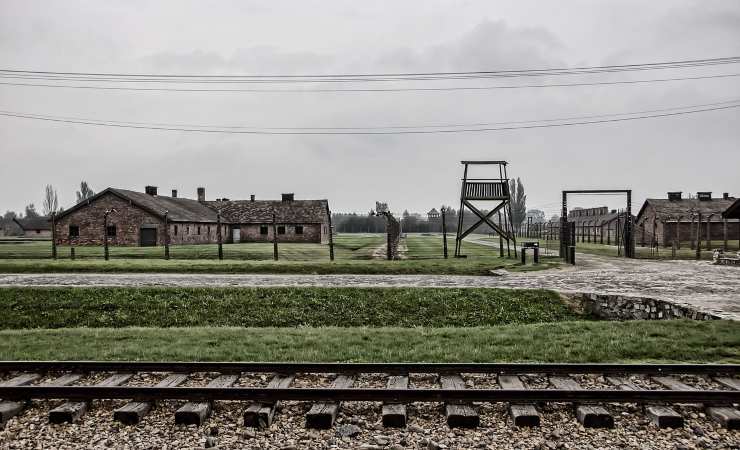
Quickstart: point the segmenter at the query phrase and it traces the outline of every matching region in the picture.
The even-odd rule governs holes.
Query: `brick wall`
[[[186,223],[178,222],[178,223],[169,223],[170,242],[172,245],[183,244],[197,244],[218,243],[217,229],[218,225],[214,223]],[[226,239],[230,230],[228,226],[222,224],[222,236],[223,242],[227,242]]]
[[[158,244],[163,245],[164,233],[163,224],[160,219],[112,194],[106,194],[90,204],[79,209],[57,220],[55,225],[56,231],[56,240],[58,245],[103,245],[104,211],[114,208],[117,212],[109,215],[108,225],[116,225],[116,237],[109,237],[109,245],[139,245],[140,239],[140,225],[145,224],[156,225]],[[79,237],[69,238],[69,225],[77,225],[79,229]]]
[[[299,242],[322,243],[323,231],[323,226],[320,224],[291,224],[285,225],[281,224],[277,224],[278,228],[284,225],[285,229],[285,234],[278,234],[278,242]],[[273,233],[272,224],[266,224],[268,234],[261,234],[261,225],[258,224],[240,225],[240,238],[241,242],[272,242],[273,238]],[[303,234],[296,233],[296,226],[303,226]]]

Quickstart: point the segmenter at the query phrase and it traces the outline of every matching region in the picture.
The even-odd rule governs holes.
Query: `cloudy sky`
[[[442,72],[611,65],[740,56],[740,2],[700,0],[448,1],[185,1],[1,1],[0,6],[0,69],[83,72],[169,74],[305,74]],[[41,204],[44,185],[51,184],[59,191],[61,205],[71,205],[80,180],[87,180],[96,191],[110,186],[143,190],[147,183],[194,198],[197,186],[205,186],[208,198],[277,198],[281,192],[295,192],[297,198],[329,198],[333,211],[368,211],[377,199],[389,202],[393,210],[423,211],[458,201],[462,159],[504,159],[510,161],[510,174],[523,179],[529,198],[528,206],[557,212],[561,188],[633,188],[636,202],[674,190],[740,193],[740,108],[689,115],[605,124],[474,133],[416,135],[350,136],[208,134],[100,127],[0,117],[0,210],[20,210],[28,203]],[[458,91],[364,92],[171,92],[95,90],[0,85],[0,111],[123,121],[265,127],[362,127],[522,121],[639,111],[721,102],[740,98],[740,76],[643,84]],[[740,73],[740,63],[724,66],[532,79],[425,82],[447,87],[627,80]],[[579,201],[580,206],[622,206],[617,199],[596,198]],[[407,82],[381,85],[385,87],[428,87]]]

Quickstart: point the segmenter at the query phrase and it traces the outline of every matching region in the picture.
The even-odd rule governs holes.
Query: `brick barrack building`
[[[159,196],[155,186],[147,186],[144,193],[123,189],[109,188],[57,215],[54,220],[56,243],[62,245],[102,245],[106,233],[110,245],[142,246],[164,245],[168,235],[170,244],[205,244],[218,242],[219,215],[223,243],[273,241],[273,213],[278,240],[282,242],[302,242],[327,243],[329,236],[329,209],[327,200],[295,200],[293,194],[283,194],[281,200],[258,200],[252,195],[250,200],[218,199],[214,201],[206,201],[204,188],[197,188],[197,200],[178,197],[175,189],[170,196]],[[108,211],[107,229],[105,225],[105,212]]]

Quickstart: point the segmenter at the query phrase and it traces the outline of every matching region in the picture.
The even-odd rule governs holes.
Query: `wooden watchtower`
[[[511,244],[513,244],[515,258],[516,256],[516,238],[512,224],[511,207],[511,201],[506,161],[460,161],[465,166],[462,181],[461,194],[455,250],[455,257],[462,257],[462,243],[463,239],[484,223],[496,232],[499,236],[501,257],[503,255],[503,241],[506,240],[507,253],[511,257]],[[483,166],[493,177],[489,178],[467,178],[470,165]],[[464,229],[464,216],[465,208],[469,209],[478,219],[472,226]],[[494,207],[485,213],[473,204],[473,202],[496,202]],[[493,222],[492,217],[497,214],[499,219]],[[496,168],[499,176],[495,177]]]

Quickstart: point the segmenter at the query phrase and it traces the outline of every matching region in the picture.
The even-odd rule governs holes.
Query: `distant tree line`
[[[27,204],[23,212],[19,213],[8,210],[0,217],[0,229],[6,236],[16,236],[24,233],[13,219],[33,218],[42,216],[47,217],[54,213],[59,213],[63,211],[63,207],[59,205],[58,195],[56,190],[52,185],[47,184],[44,189],[44,195],[42,201],[42,206],[41,213],[38,212],[34,203]],[[80,190],[76,192],[77,203],[96,195],[85,180],[80,183]]]

